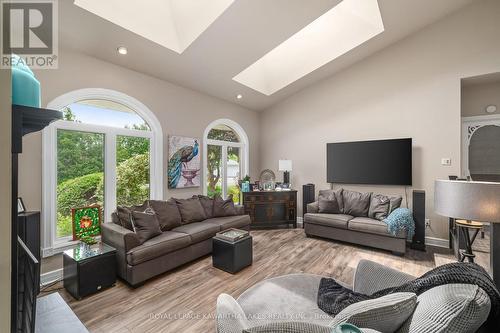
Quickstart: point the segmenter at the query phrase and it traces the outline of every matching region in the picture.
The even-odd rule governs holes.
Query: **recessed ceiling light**
[[[239,94],[235,97],[238,99],[242,99],[244,97],[240,94]]]
[[[117,48],[117,52],[122,55],[126,55],[128,52],[127,48],[123,46],[121,46]]]

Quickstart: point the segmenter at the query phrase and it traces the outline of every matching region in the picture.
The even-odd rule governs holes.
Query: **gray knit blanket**
[[[474,263],[451,263],[434,268],[420,277],[396,287],[381,290],[371,295],[367,295],[355,292],[338,284],[334,279],[326,278],[322,278],[320,282],[317,301],[319,308],[330,315],[335,316],[345,308],[350,305],[361,301],[378,298],[390,294],[398,292],[411,292],[419,295],[432,288],[446,284],[472,284],[477,285],[485,291],[491,300],[491,310],[487,323],[498,323],[500,319],[500,294],[489,274],[480,266]]]

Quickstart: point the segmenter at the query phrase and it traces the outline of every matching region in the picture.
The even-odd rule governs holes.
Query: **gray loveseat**
[[[360,326],[365,333],[374,332],[383,320],[383,313],[359,318],[364,324],[329,316],[317,307],[317,295],[321,276],[309,274],[292,274],[268,279],[261,282],[246,290],[235,300],[230,295],[222,294],[217,299],[216,327],[218,333],[271,332],[262,328],[273,324],[273,332],[289,332],[283,327],[291,322],[295,323],[293,332],[324,333],[331,332],[333,327],[340,322],[348,322]],[[490,300],[484,290],[475,285],[463,284],[449,284],[430,289],[417,297],[416,306],[410,315],[396,331],[398,333],[427,333],[448,332],[461,333],[477,331],[486,320],[491,308]],[[361,260],[357,266],[352,287],[343,284],[357,292],[369,295],[383,289],[400,285],[414,278],[407,274],[367,260]],[[295,328],[307,325],[314,325],[314,327],[306,327],[302,330]]]
[[[202,196],[195,196],[189,199],[161,201],[148,200],[142,206],[124,207],[118,207],[117,211],[111,215],[113,223],[106,223],[102,225],[102,240],[117,249],[117,272],[119,276],[133,286],[139,285],[148,279],[189,262],[212,252],[212,238],[216,233],[226,229],[235,228],[249,230],[250,222],[250,217],[244,214],[244,207],[229,205],[228,200],[222,202],[222,210],[214,210],[212,199]],[[160,234],[142,243],[130,224],[128,216],[131,210],[142,211],[149,207],[153,209],[159,221],[161,232]],[[192,205],[183,211],[179,206],[196,203],[197,199],[200,203],[194,210]]]
[[[386,222],[381,221],[401,205],[402,197],[391,197],[378,194],[356,192],[342,189],[334,190],[322,190],[319,194],[319,200],[307,205],[307,212],[304,216],[304,228],[307,236],[316,236],[353,243],[388,250],[400,255],[405,254],[407,233],[403,231],[399,232],[395,235],[389,233]],[[333,207],[328,207],[328,200],[336,200],[337,205]],[[324,199],[325,207],[321,206]]]

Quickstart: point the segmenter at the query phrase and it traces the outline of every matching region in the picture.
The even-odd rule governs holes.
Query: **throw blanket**
[[[334,316],[348,306],[357,302],[377,298],[389,294],[399,292],[411,292],[419,295],[428,290],[441,285],[458,283],[459,284],[472,284],[477,285],[487,293],[491,301],[491,308],[490,315],[488,319],[488,323],[494,323],[500,320],[500,294],[489,274],[480,266],[474,263],[451,263],[437,267],[421,276],[400,286],[381,290],[371,295],[366,295],[355,292],[338,284],[334,279],[326,278],[322,278],[319,287],[317,300],[319,308],[330,315]]]
[[[414,235],[415,231],[415,223],[413,219],[413,212],[406,208],[396,208],[386,219],[382,220],[388,225],[388,230],[391,234],[395,236],[401,231],[407,231],[407,239],[412,239]]]

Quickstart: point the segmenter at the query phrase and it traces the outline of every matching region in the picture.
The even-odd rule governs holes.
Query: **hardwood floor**
[[[74,300],[64,289],[58,290],[76,314],[91,332],[215,332],[214,316],[216,297],[222,293],[228,293],[235,298],[252,285],[266,278],[290,273],[305,272],[334,277],[348,283],[352,282],[353,273],[360,259],[369,259],[414,275],[420,275],[434,267],[436,255],[443,260],[453,260],[446,249],[428,248],[427,252],[408,250],[404,257],[395,256],[389,252],[348,244],[313,238],[306,238],[302,229],[252,231],[254,250],[254,261],[253,265],[234,275],[213,268],[210,256],[201,259],[148,281],[144,286],[134,289],[120,281],[113,287],[79,301]]]

